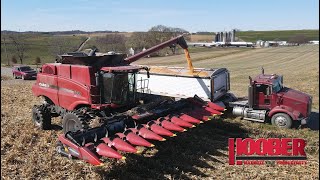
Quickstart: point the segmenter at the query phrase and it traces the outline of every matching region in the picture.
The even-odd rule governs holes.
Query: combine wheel
[[[41,129],[46,130],[50,129],[51,125],[51,118],[50,113],[46,106],[44,105],[35,105],[32,110],[32,119],[34,123],[37,127]]]
[[[292,127],[292,120],[289,115],[288,115],[284,113],[278,113],[274,115],[273,115],[271,119],[272,126],[273,125],[274,125],[280,128],[283,128],[288,129]]]
[[[79,130],[87,129],[88,127],[88,125],[85,118],[80,112],[76,111],[72,111],[70,112],[66,112],[64,116],[62,121],[63,123],[63,132],[66,133],[69,131],[75,132]]]

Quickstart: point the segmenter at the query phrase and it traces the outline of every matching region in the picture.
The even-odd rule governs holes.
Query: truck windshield
[[[276,81],[275,79],[272,85],[273,92],[275,92],[275,93],[280,91],[283,87],[281,80],[281,78],[277,78]]]
[[[133,73],[104,73],[103,76],[103,87],[104,101],[107,103],[114,103],[120,105],[125,104],[129,101],[133,101],[135,98],[135,74]]]

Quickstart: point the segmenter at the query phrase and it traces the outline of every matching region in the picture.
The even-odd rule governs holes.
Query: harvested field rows
[[[94,167],[79,160],[69,160],[56,154],[55,147],[58,134],[63,133],[57,125],[53,130],[41,131],[35,129],[31,121],[31,110],[33,105],[39,103],[39,99],[34,97],[31,92],[31,86],[34,81],[21,81],[21,83],[2,83],[1,94],[1,179],[276,179],[319,179],[319,132],[308,128],[300,129],[283,130],[275,129],[272,125],[242,121],[238,118],[222,118],[218,120],[213,120],[200,125],[164,142],[155,142],[155,148],[144,149],[143,153],[138,155],[132,154],[124,154],[128,158],[124,161],[108,160],[103,167]],[[259,73],[262,64],[267,72],[283,73],[286,85],[312,94],[317,108],[319,76],[318,77],[319,51],[318,46],[301,47],[260,49],[241,52],[230,50],[238,53],[232,54],[225,51],[223,56],[216,57],[218,53],[208,53],[211,57],[194,62],[195,67],[226,67],[231,71],[232,91],[239,95],[246,95],[247,76]],[[278,165],[270,163],[265,165],[228,166],[228,137],[249,137],[253,138],[274,137],[294,137],[305,138],[307,142],[306,152],[308,157],[307,165]],[[184,60],[183,56],[181,61],[177,56],[166,59],[144,59],[138,62],[142,64],[146,63],[155,64],[154,60],[164,64],[169,61],[172,66],[176,57],[181,64]],[[190,56],[194,58],[206,57],[206,54],[196,53]],[[319,113],[313,113],[315,121],[319,122]],[[60,118],[54,118],[54,124],[60,124]]]

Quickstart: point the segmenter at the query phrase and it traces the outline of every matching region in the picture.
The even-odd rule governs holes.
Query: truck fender
[[[292,110],[292,108],[285,106],[277,106],[273,108],[268,114],[269,117],[271,118],[274,114],[279,113],[285,113],[289,115],[292,119],[293,120],[297,120],[300,114],[299,112],[295,111]]]
[[[71,104],[68,108],[68,110],[76,110],[74,109],[80,105],[83,106],[81,105],[90,106],[89,102],[85,101],[75,101],[75,102]]]

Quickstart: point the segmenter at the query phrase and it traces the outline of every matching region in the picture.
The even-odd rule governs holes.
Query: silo
[[[221,33],[217,32],[215,38],[215,42],[219,42],[219,38],[220,34]]]
[[[225,36],[226,36],[225,42],[228,42],[229,40],[229,33],[227,32],[225,32]]]
[[[269,47],[269,41],[265,41],[264,46],[265,47]]]
[[[261,47],[261,42],[263,41],[259,40],[257,42],[256,40],[256,45],[257,47]]]
[[[224,32],[223,35],[223,42],[226,42],[226,34],[228,33]]]
[[[235,36],[236,32],[234,28],[232,31],[232,33],[231,42],[235,42]]]

